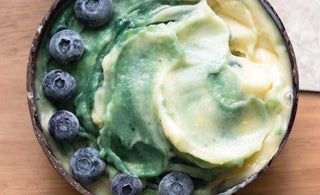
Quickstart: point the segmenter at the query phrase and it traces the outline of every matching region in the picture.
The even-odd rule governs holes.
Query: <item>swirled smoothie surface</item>
[[[289,59],[282,39],[271,19],[256,0],[203,0],[199,1],[134,0],[114,0],[114,14],[110,22],[96,29],[85,28],[77,19],[73,11],[73,2],[68,3],[60,12],[45,36],[37,61],[37,104],[40,111],[41,122],[56,156],[67,169],[70,158],[77,148],[89,145],[100,149],[100,155],[107,163],[106,172],[102,179],[86,187],[97,194],[110,194],[110,182],[116,173],[123,172],[142,179],[144,184],[144,194],[157,193],[157,187],[162,176],[171,171],[181,171],[190,175],[195,182],[195,194],[209,194],[221,192],[245,179],[263,167],[272,157],[277,150],[287,128],[291,110],[292,82]],[[72,66],[60,66],[49,56],[48,45],[51,37],[58,31],[66,28],[74,30],[82,36],[85,47],[85,52],[81,59]],[[41,88],[41,81],[45,74],[56,68],[64,69],[74,76],[78,84],[78,89],[74,99],[61,105],[52,105],[43,95]],[[79,119],[81,127],[76,139],[71,142],[59,143],[53,140],[47,132],[48,119],[59,109],[67,109],[75,113]]]

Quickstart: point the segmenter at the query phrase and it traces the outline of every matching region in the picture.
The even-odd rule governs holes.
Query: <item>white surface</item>
[[[303,90],[320,91],[320,10],[320,0],[269,0],[269,1],[275,9],[278,14],[283,22],[288,33],[289,37],[292,42],[296,56],[298,65],[300,80],[300,89]]]

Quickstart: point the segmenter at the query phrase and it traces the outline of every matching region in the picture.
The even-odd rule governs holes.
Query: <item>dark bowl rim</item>
[[[27,67],[27,80],[26,85],[29,110],[35,135],[41,147],[51,164],[62,177],[75,189],[83,195],[94,195],[86,189],[79,183],[73,179],[69,173],[64,168],[54,155],[44,134],[40,124],[35,97],[35,78],[36,60],[41,44],[43,38],[48,27],[50,27],[50,23],[54,18],[55,15],[66,1],[62,0],[56,0],[47,13],[40,24],[34,36],[29,56],[29,61]],[[262,173],[267,169],[279,154],[287,141],[293,126],[297,110],[299,95],[299,81],[298,70],[294,51],[290,40],[283,24],[277,13],[268,1],[269,0],[259,0],[259,1],[275,23],[282,37],[287,49],[290,60],[292,73],[292,84],[293,88],[292,109],[290,119],[287,130],[276,153],[268,163],[259,171],[221,194],[235,193],[253,181]]]

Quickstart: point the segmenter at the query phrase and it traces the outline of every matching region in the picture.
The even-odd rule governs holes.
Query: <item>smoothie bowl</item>
[[[267,168],[283,147],[290,133],[296,113],[298,98],[298,74],[293,49],[281,21],[267,1],[249,0],[92,0],[63,1],[58,0],[54,4],[38,29],[31,50],[27,76],[27,85],[29,108],[36,136],[50,161],[63,178],[82,194],[231,194],[248,184]]]

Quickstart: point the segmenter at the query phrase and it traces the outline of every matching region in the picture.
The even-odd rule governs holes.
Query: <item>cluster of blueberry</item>
[[[95,181],[105,172],[106,166],[105,162],[100,158],[98,149],[90,147],[85,147],[76,151],[72,157],[70,163],[71,174],[74,179],[81,183],[89,183]],[[58,32],[52,37],[49,46],[50,53],[53,59],[60,64],[65,65],[71,64],[80,59],[84,51],[84,44],[82,38],[77,32],[67,29]],[[69,100],[73,97],[77,90],[77,83],[73,76],[63,70],[57,69],[50,72],[43,78],[42,85],[42,89],[45,97],[53,103],[58,104]],[[91,28],[98,27],[108,22],[111,18],[113,14],[113,4],[112,0],[77,0],[74,7],[74,10],[77,17],[85,26]],[[51,117],[48,124],[49,131],[53,138],[60,142],[72,140],[78,133],[80,127],[78,118],[71,112],[64,110],[60,110]],[[159,186],[159,193],[162,195],[185,195],[192,194],[194,186],[190,177],[184,173],[178,172],[171,172],[162,179]],[[142,193],[142,183],[140,179],[131,176],[127,174],[119,174],[112,180],[111,189],[113,195],[138,195]]]

